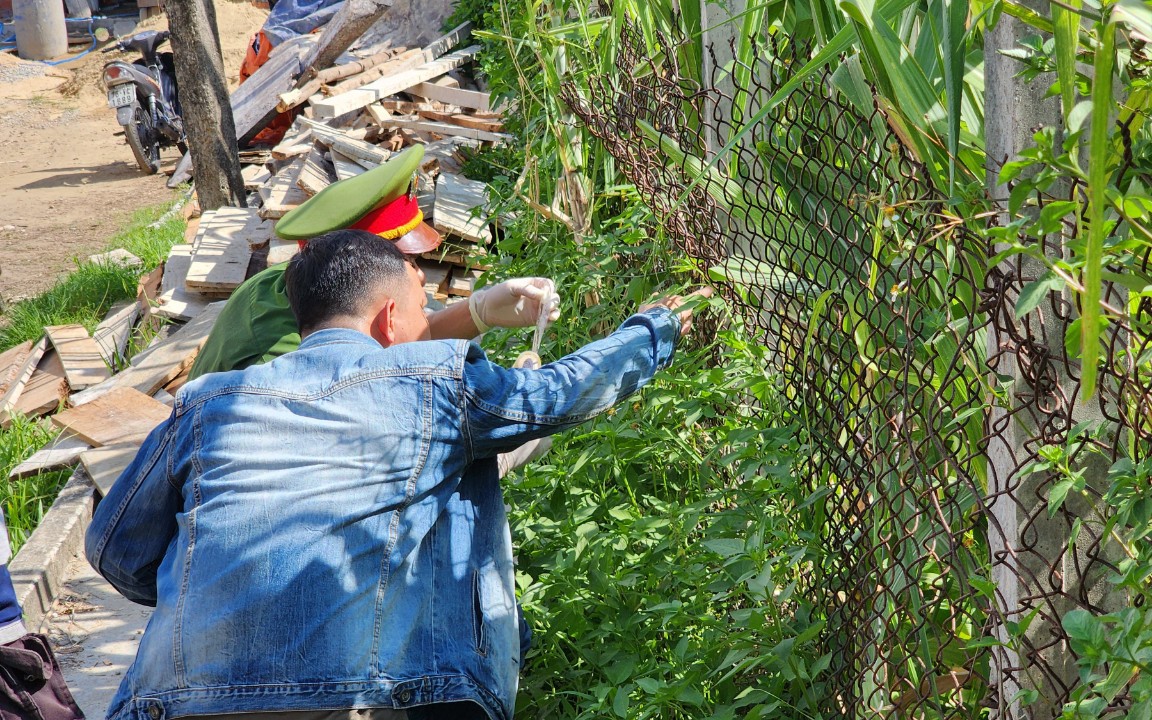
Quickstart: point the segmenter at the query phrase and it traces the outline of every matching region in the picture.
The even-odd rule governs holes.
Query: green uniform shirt
[[[248,280],[236,290],[227,302],[194,362],[189,377],[194,379],[204,374],[239,369],[266,362],[297,348],[301,341],[296,322],[286,295],[284,275],[287,263],[281,263],[259,273]]]

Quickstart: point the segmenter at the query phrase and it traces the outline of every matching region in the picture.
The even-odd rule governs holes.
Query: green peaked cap
[[[306,240],[331,231],[348,227],[358,221],[371,210],[395,200],[407,192],[413,176],[419,167],[424,154],[424,145],[416,144],[393,156],[380,166],[356,176],[333,183],[279,219],[275,226],[275,232],[281,238],[291,240]]]

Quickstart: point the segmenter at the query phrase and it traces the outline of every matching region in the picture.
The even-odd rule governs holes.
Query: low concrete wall
[[[94,507],[95,486],[83,467],[78,467],[61,491],[51,507],[25,544],[20,549],[9,565],[18,600],[23,608],[25,625],[34,632],[52,606],[65,580],[68,567],[75,554],[83,550],[84,537],[91,520]]]

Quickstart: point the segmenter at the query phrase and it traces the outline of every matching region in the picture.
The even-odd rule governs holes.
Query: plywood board
[[[112,486],[134,460],[140,449],[140,443],[121,443],[88,450],[80,454],[79,459],[102,495],[106,496]]]
[[[135,302],[122,302],[112,307],[93,333],[92,337],[99,347],[104,361],[110,366],[115,367],[117,363],[123,360],[126,347],[140,312],[139,305]]]
[[[74,466],[79,460],[82,453],[91,447],[87,442],[73,435],[62,433],[52,443],[38,451],[12,469],[9,475],[9,480],[16,480],[46,472],[58,470]]]
[[[103,358],[99,345],[93,340],[84,326],[79,324],[46,327],[45,331],[48,338],[57,351],[64,368],[69,385],[74,389],[82,389],[99,383],[110,377],[111,373]]]
[[[164,265],[164,273],[155,314],[161,317],[185,321],[197,317],[212,300],[208,295],[186,289],[186,278],[192,262],[191,245],[174,245]]]
[[[63,366],[59,359],[58,353],[53,349],[48,349],[31,375],[11,410],[20,413],[29,418],[35,418],[56,411],[68,394],[69,390]],[[6,416],[0,415],[0,424],[7,428],[9,421]]]
[[[271,228],[253,208],[220,208],[210,220],[202,220],[185,281],[186,289],[199,292],[221,292],[235,290],[245,279],[253,241],[264,242],[271,233]]]
[[[16,407],[47,348],[48,344],[47,338],[42,338],[32,345],[26,353],[21,353],[24,357],[14,371],[5,375],[6,380],[3,393],[0,397],[0,422],[6,426],[9,421],[11,411]]]
[[[265,187],[267,191],[267,195],[264,200],[264,205],[259,211],[259,217],[266,219],[278,219],[308,199],[307,195],[295,185],[303,163],[303,158],[298,158],[290,164],[279,171]]]
[[[165,385],[190,365],[209,333],[225,303],[219,300],[207,306],[204,311],[187,324],[174,331],[168,338],[154,346],[133,365],[101,384],[71,396],[71,402],[75,407],[91,402],[116,388],[130,387],[148,396]]]
[[[436,196],[433,217],[434,228],[442,232],[456,235],[469,241],[485,243],[491,240],[491,232],[483,216],[473,217],[472,212],[473,208],[485,206],[486,201],[485,194],[486,184],[444,172],[438,179],[436,186]]]
[[[84,405],[68,409],[52,416],[53,424],[75,435],[95,447],[141,440],[158,425],[168,419],[172,411],[164,404],[133,388],[121,387],[112,390]]]

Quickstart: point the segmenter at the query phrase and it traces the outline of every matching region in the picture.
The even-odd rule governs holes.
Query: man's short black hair
[[[363,303],[382,286],[398,289],[403,287],[410,260],[389,241],[363,230],[344,229],[330,232],[309,240],[291,260],[285,272],[286,294],[301,333],[310,331],[337,317],[354,317],[361,311]]]

